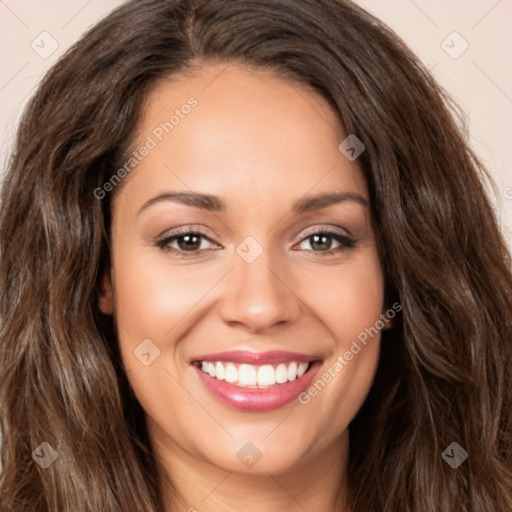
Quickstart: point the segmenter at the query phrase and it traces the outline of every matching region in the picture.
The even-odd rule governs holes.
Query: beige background
[[[512,147],[510,134],[512,123],[512,70],[510,55],[512,44],[512,0],[357,0],[358,4],[375,14],[393,28],[419,56],[437,78],[454,96],[468,114],[472,146],[483,159],[495,177],[498,193],[494,201],[511,249],[512,244]],[[34,0],[0,0],[0,165],[4,167],[18,118],[27,99],[33,92],[41,76],[72,43],[76,41],[85,30],[113,8],[122,3],[118,0],[78,0],[38,2]],[[59,46],[50,56],[37,54],[51,51],[52,43]],[[468,48],[461,54],[467,43]]]

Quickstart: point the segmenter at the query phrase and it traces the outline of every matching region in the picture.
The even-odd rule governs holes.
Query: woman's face
[[[209,65],[192,75],[160,83],[148,97],[138,132],[136,167],[114,193],[112,236],[112,272],[99,301],[103,311],[115,316],[123,362],[129,381],[145,412],[152,441],[170,458],[201,460],[231,472],[278,473],[314,461],[346,445],[349,424],[364,401],[375,375],[381,334],[363,335],[378,324],[384,309],[383,275],[372,225],[367,187],[357,161],[350,161],[337,147],[347,136],[325,101],[303,86],[286,82],[268,73],[234,66]]]

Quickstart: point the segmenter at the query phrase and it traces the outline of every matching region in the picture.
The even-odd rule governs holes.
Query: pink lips
[[[256,353],[245,351],[231,351],[196,357],[192,362],[195,369],[202,383],[210,393],[222,403],[238,410],[253,411],[267,411],[277,409],[291,402],[310,385],[322,363],[318,358],[290,352],[276,351],[261,353]],[[200,361],[229,361],[235,363],[243,363],[256,365],[286,363],[294,361],[303,362],[310,362],[310,369],[300,377],[292,381],[266,388],[246,388],[214,378],[202,371],[196,363]]]

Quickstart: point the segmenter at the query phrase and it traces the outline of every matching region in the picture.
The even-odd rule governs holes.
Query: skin
[[[384,279],[368,206],[349,200],[306,213],[292,213],[291,204],[305,196],[341,191],[356,193],[369,202],[367,186],[357,160],[350,162],[337,148],[346,137],[334,112],[322,98],[305,86],[282,80],[272,73],[233,64],[205,64],[193,73],[158,83],[147,97],[135,147],[142,145],[160,123],[193,96],[199,104],[143,158],[114,193],[111,266],[99,300],[102,311],[115,316],[122,358],[131,385],[146,414],[148,429],[159,467],[167,510],[214,511],[329,511],[339,486],[343,489],[348,461],[348,426],[365,400],[376,372],[381,336],[375,336],[307,405],[294,401],[280,409],[264,412],[238,411],[219,402],[204,387],[189,360],[201,354],[236,349],[255,351],[286,350],[317,356],[323,360],[316,381],[345,353],[363,329],[375,325],[384,311]],[[211,212],[164,199],[138,211],[150,199],[167,191],[193,191],[220,196],[227,204],[225,212]],[[179,226],[205,233],[192,249],[201,249],[197,255],[182,258],[155,245]],[[143,339],[150,339],[161,352],[150,366],[144,366],[133,352]],[[247,236],[253,236],[264,252],[250,264],[235,250]],[[357,240],[351,249],[331,237],[316,245],[311,235],[323,227]],[[250,441],[263,454],[256,464],[247,468],[236,455]],[[169,245],[184,254],[187,247],[181,238]],[[170,491],[169,480],[178,491],[176,498]]]

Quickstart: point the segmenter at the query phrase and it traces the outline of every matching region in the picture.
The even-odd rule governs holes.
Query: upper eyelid
[[[342,228],[330,225],[320,225],[315,227],[309,228],[302,232],[302,236],[301,240],[306,237],[310,236],[319,232],[325,232],[334,233],[340,235],[340,236],[353,237],[352,233],[348,230],[346,228]],[[340,233],[340,229],[346,232],[346,234]]]

